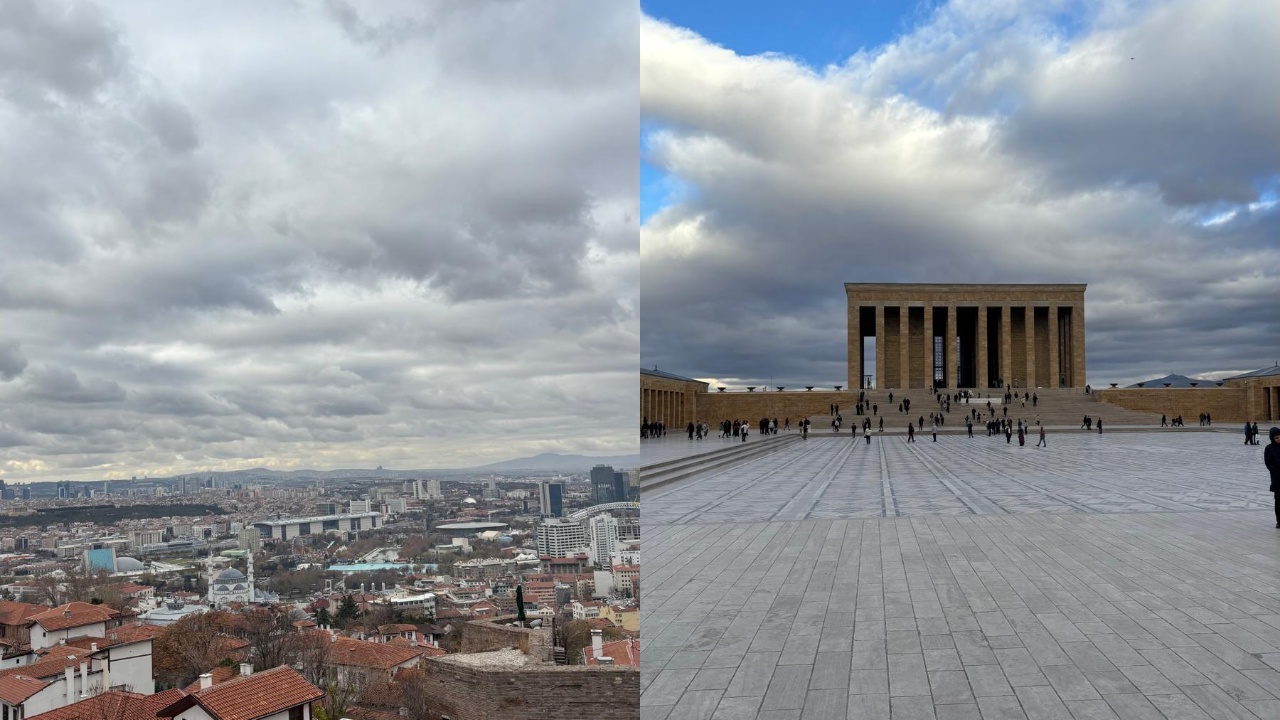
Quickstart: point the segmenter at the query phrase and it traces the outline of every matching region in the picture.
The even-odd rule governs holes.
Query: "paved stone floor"
[[[644,494],[645,574],[643,582],[642,718],[709,718],[1136,718],[1280,718],[1280,536],[1269,510],[1252,510],[1270,499],[1258,447],[1246,447],[1224,434],[1058,435],[1049,451],[983,438],[950,438],[908,445],[897,437],[855,446],[845,439],[813,439],[735,469]]]

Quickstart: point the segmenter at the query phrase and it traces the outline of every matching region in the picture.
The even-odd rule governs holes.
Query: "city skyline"
[[[632,4],[368,5],[333,0],[299,4],[4,3],[0,29],[16,40],[0,52],[0,159],[9,170],[0,189],[0,477],[13,481],[159,476],[245,468],[464,467],[544,452],[613,455],[636,452],[634,370],[638,342],[637,13]]]
[[[1280,302],[1277,189],[1280,185],[1280,102],[1256,70],[1280,60],[1280,9],[1261,3],[1176,2],[1153,3],[955,3],[903,6],[868,4],[829,11],[819,2],[793,3],[782,9],[752,2],[727,13],[725,4],[642,3],[641,52],[643,305],[641,365],[725,385],[847,385],[844,282],[977,283],[1085,283],[1089,382],[1126,384],[1174,373],[1219,379],[1275,364]]]

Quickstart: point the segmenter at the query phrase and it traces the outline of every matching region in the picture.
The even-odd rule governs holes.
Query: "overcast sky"
[[[1175,0],[1168,2],[1062,2],[965,0],[936,6],[902,4],[903,18],[885,20],[883,4],[862,33],[796,31],[822,25],[822,3],[802,2],[776,8],[776,23],[758,3],[722,23],[716,10],[684,14],[679,3],[642,2],[641,104],[643,120],[642,365],[733,385],[847,385],[844,282],[1086,282],[1088,380],[1095,385],[1158,377],[1170,372],[1221,377],[1280,361],[1280,87],[1266,68],[1280,67],[1280,4],[1263,0]],[[852,36],[863,44],[823,61]]]
[[[461,467],[544,451],[616,455],[636,451],[638,323],[638,6],[632,2],[351,3],[344,0],[207,3],[9,0],[0,4],[0,360],[0,475],[11,481],[141,476],[240,468]]]

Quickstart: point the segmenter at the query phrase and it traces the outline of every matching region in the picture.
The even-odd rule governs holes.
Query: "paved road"
[[[642,717],[647,718],[1280,718],[1280,536],[1269,510],[1252,509],[1269,500],[1258,448],[1237,445],[1223,434],[1166,435],[1152,434],[1054,436],[1049,451],[983,438],[953,438],[907,445],[899,437],[856,446],[844,439],[816,439],[727,472],[644,494]]]

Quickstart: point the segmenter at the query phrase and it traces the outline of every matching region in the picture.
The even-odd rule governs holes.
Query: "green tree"
[[[356,619],[359,614],[359,609],[352,595],[347,593],[343,598],[339,606],[336,618],[339,624],[344,624]]]
[[[331,626],[333,623],[333,619],[327,607],[319,607],[315,613],[314,619],[318,626]]]

